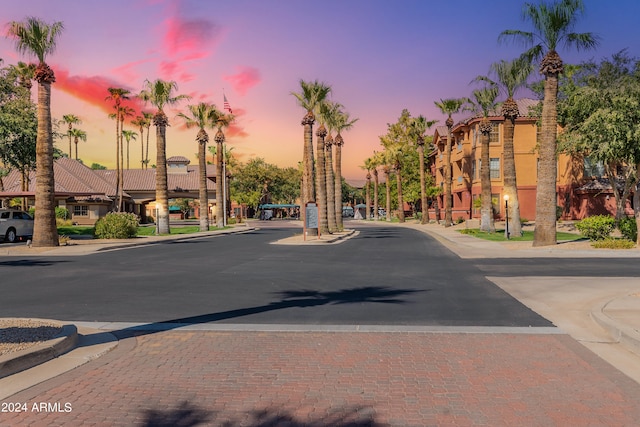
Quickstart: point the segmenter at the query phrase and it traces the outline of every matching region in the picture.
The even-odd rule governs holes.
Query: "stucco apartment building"
[[[453,220],[480,218],[479,200],[481,192],[480,170],[482,149],[479,125],[482,117],[472,117],[455,124],[452,129],[451,154],[452,178]],[[601,174],[594,174],[592,167],[585,173],[585,159],[561,154],[558,156],[557,201],[563,219],[579,219],[592,215],[605,213],[614,214],[615,208],[611,188],[602,178]],[[536,147],[539,136],[538,117],[529,116],[529,110],[539,102],[531,99],[521,99],[516,101],[522,116],[516,119],[514,133],[514,150],[516,170],[516,177],[521,219],[535,220],[535,205],[537,182],[537,166],[538,158]],[[492,199],[494,203],[494,217],[504,219],[505,209],[503,200],[504,170],[503,130],[504,117],[496,115],[489,118],[493,128],[491,133],[489,150]],[[443,192],[437,199],[444,218],[444,182],[446,162],[445,150],[448,131],[447,126],[437,126],[433,141],[435,149],[429,155],[432,174],[435,178],[436,185],[441,186]],[[432,206],[430,213],[435,213]]]

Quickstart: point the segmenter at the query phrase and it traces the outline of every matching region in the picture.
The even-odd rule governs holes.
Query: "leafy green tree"
[[[164,106],[176,104],[182,100],[189,98],[187,95],[176,95],[177,87],[177,83],[173,81],[166,81],[158,79],[153,81],[145,80],[144,88],[138,96],[143,101],[152,105],[156,108],[156,112],[153,118],[153,123],[156,128],[157,160],[156,169],[156,200],[159,206],[157,222],[159,234],[170,234],[167,177],[166,148],[166,128],[169,124],[169,120],[164,111]]]
[[[59,246],[59,242],[55,216],[55,188],[53,168],[53,143],[51,109],[51,84],[55,82],[55,76],[53,70],[46,64],[45,59],[55,51],[57,40],[63,29],[63,24],[59,22],[48,24],[41,20],[30,16],[23,21],[9,22],[7,35],[13,39],[18,52],[33,55],[39,60],[34,77],[38,85],[37,121],[38,125],[36,148],[36,165],[35,216],[33,242],[34,247],[52,247]]]
[[[107,168],[106,166],[99,164],[94,162],[94,163],[91,164],[90,168],[93,170],[106,170]]]
[[[583,155],[603,164],[616,200],[616,217],[618,221],[623,218],[625,205],[633,188],[635,188],[633,205],[636,222],[640,222],[640,192],[638,188],[640,173],[640,87],[640,59],[629,57],[623,50],[609,59],[605,59],[599,64],[588,62],[581,65],[570,81],[564,88],[566,99],[560,105],[560,116],[564,131],[560,136],[560,147],[564,152]],[[618,184],[622,182],[622,191],[618,190]]]
[[[558,0],[550,3],[542,0],[539,4],[525,3],[523,7],[523,18],[532,24],[533,31],[513,30],[505,30],[500,35],[497,41],[515,40],[523,43],[528,49],[522,57],[530,62],[540,60],[540,73],[545,77],[544,96],[541,120],[541,139],[538,150],[539,156],[537,181],[535,230],[533,246],[556,245],[556,210],[557,200],[556,196],[557,164],[556,158],[557,144],[557,109],[558,79],[564,68],[563,61],[556,50],[561,42],[567,47],[575,47],[579,50],[595,48],[598,44],[598,37],[591,33],[578,33],[572,32],[585,9],[582,0]]]

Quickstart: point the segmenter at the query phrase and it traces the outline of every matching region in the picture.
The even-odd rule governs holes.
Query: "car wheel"
[[[8,229],[6,234],[5,236],[5,240],[11,243],[15,243],[17,240],[16,230],[12,228]]]

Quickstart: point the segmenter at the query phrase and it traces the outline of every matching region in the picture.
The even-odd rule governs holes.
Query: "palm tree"
[[[32,81],[34,78],[36,67],[36,65],[31,63],[28,64],[24,62],[20,61],[13,67],[17,73],[19,79],[20,85],[30,91],[32,87]]]
[[[385,209],[386,207],[386,221],[391,223],[391,204],[390,181],[390,172],[391,168],[385,156],[384,159],[385,160],[382,166],[383,168],[383,172],[385,176],[385,192],[386,204]]]
[[[326,176],[325,151],[325,138],[328,132],[323,122],[321,113],[320,115],[320,125],[316,133],[317,138],[316,155],[316,181],[316,201],[318,209],[319,231],[320,234],[329,233],[327,205]]]
[[[211,110],[210,120],[218,129],[214,139],[216,143],[216,227],[223,228],[226,223],[226,216],[227,212],[224,208],[225,203],[224,194],[226,190],[225,157],[226,153],[224,148],[225,136],[222,129],[228,127],[234,119],[233,115],[225,113],[217,109]]]
[[[503,143],[504,187],[503,191],[509,198],[510,217],[509,232],[515,236],[521,236],[522,234],[516,176],[514,138],[515,120],[520,114],[518,106],[514,98],[516,91],[521,88],[526,87],[528,78],[533,70],[531,63],[519,58],[511,61],[502,60],[491,65],[491,70],[497,81],[491,81],[487,76],[480,76],[475,80],[483,80],[501,89],[508,98],[501,105],[501,112],[505,119],[504,126]]]
[[[371,172],[374,168],[374,161],[372,157],[364,160],[363,164],[361,168],[367,171],[366,177],[365,198],[365,203],[366,209],[365,219],[368,220],[370,215],[371,207],[371,200],[370,191],[372,174]]]
[[[196,139],[198,146],[199,172],[199,194],[200,210],[199,231],[209,231],[209,212],[207,186],[206,165],[206,146],[209,140],[209,136],[205,128],[213,125],[211,118],[212,116],[212,109],[216,109],[215,105],[202,102],[195,105],[188,105],[190,116],[180,112],[178,116],[184,119],[187,128],[198,127],[199,130]]]
[[[114,103],[114,108],[116,112],[109,115],[109,117],[115,119],[116,123],[116,184],[117,202],[116,211],[120,211],[122,201],[120,197],[120,189],[122,185],[122,173],[120,155],[121,140],[122,136],[121,131],[121,123],[122,101],[129,99],[129,95],[130,91],[122,88],[117,88],[111,87],[106,90],[110,93],[104,100],[112,100]]]
[[[142,116],[138,115],[135,119],[130,122],[131,125],[138,127],[140,133],[141,139],[141,169],[144,169],[145,160],[144,155],[144,136],[145,122],[145,118]]]
[[[349,113],[341,111],[337,116],[334,125],[337,133],[334,140],[335,152],[334,177],[336,222],[339,231],[343,231],[342,208],[342,189],[341,152],[344,141],[341,133],[351,129],[358,119],[351,119]]]
[[[331,87],[317,80],[313,82],[308,82],[300,80],[301,93],[292,92],[291,94],[297,99],[299,106],[305,109],[306,113],[301,123],[304,127],[303,175],[302,176],[302,192],[301,197],[303,205],[301,211],[304,217],[304,204],[315,200],[314,187],[314,160],[312,139],[313,129],[313,125],[315,121],[315,116],[320,105],[326,98],[331,91]]]
[[[539,144],[539,155],[536,200],[536,214],[533,246],[556,245],[556,210],[557,200],[556,191],[557,169],[556,153],[557,143],[557,107],[558,79],[564,68],[563,62],[556,50],[561,42],[568,46],[586,50],[595,48],[598,44],[599,38],[591,33],[576,33],[572,31],[584,10],[583,0],[559,0],[552,3],[542,2],[537,5],[526,3],[523,7],[523,17],[525,21],[530,21],[534,31],[506,30],[499,35],[498,41],[514,40],[522,42],[529,48],[522,56],[530,62],[540,60],[540,71],[545,77],[542,113],[541,140]]]
[[[68,114],[63,116],[63,122],[67,124],[68,126],[69,148],[69,158],[72,158],[72,136],[71,132],[73,128],[73,125],[79,124],[83,123],[82,122],[78,116],[72,114]],[[77,160],[77,155],[76,158]]]
[[[133,140],[135,141],[137,138],[137,134],[135,131],[127,130],[123,130],[122,135],[126,141],[127,151],[126,149],[127,154],[126,159],[127,157],[126,164],[126,169],[128,170],[130,169],[129,156],[129,149],[130,141]]]
[[[87,140],[87,136],[86,132],[80,129],[76,128],[69,130],[69,133],[70,137],[73,137],[75,145],[75,160],[78,160],[78,144],[79,140],[85,141]]]
[[[152,81],[145,79],[144,88],[138,96],[146,103],[151,103],[157,110],[153,117],[153,123],[156,128],[157,160],[156,167],[156,203],[158,207],[158,215],[157,221],[159,234],[170,234],[169,216],[167,174],[166,151],[166,128],[168,125],[168,119],[163,109],[168,105],[173,105],[184,99],[189,97],[185,95],[175,95],[174,93],[177,89],[177,83],[174,81],[166,81],[159,79]]]
[[[147,133],[146,142],[146,146],[144,158],[144,163],[145,169],[148,169],[149,161],[149,145],[150,131],[150,127],[152,123],[153,117],[153,113],[143,111],[142,114],[144,118],[144,123]]]
[[[34,17],[28,17],[24,22],[14,21],[9,23],[7,34],[14,39],[17,52],[34,55],[39,60],[34,77],[38,85],[37,119],[38,127],[36,145],[36,172],[35,215],[33,245],[39,247],[52,247],[59,246],[59,242],[55,214],[55,190],[53,166],[53,141],[52,122],[50,106],[51,100],[51,84],[55,82],[55,76],[53,71],[45,62],[46,57],[55,51],[57,39],[63,29],[63,24],[59,22],[48,24]]]
[[[452,117],[452,115],[459,112],[465,100],[460,98],[450,98],[433,103],[441,110],[442,113],[447,115],[448,117],[445,123],[448,129],[445,151],[445,193],[444,197],[445,213],[445,227],[451,226],[453,222],[452,217],[452,181],[451,158],[451,150],[452,136],[451,131],[454,124]]]
[[[337,214],[335,192],[335,181],[333,161],[333,151],[334,139],[332,134],[335,129],[341,113],[343,106],[336,102],[325,101],[321,105],[320,112],[322,119],[326,125],[327,129],[327,135],[325,139],[325,160],[326,182],[327,215],[329,232],[332,233],[338,230],[337,215],[342,216],[342,210]]]
[[[421,220],[421,224],[427,224],[429,221],[429,217],[427,195],[425,173],[425,163],[424,150],[426,131],[432,127],[438,120],[427,120],[424,116],[420,115],[412,120],[410,129],[412,136],[415,140],[419,157],[420,184],[422,213]]]
[[[379,152],[374,151],[372,158],[373,176],[374,180],[373,182],[374,186],[374,198],[373,202],[374,216],[374,221],[379,221],[379,197],[378,193],[379,181],[379,176],[377,168],[382,165],[381,157]]]
[[[489,82],[488,86],[473,91],[473,95],[474,99],[469,99],[470,109],[477,114],[482,115],[482,119],[479,125],[479,130],[481,134],[481,166],[480,170],[481,186],[481,216],[480,229],[483,231],[493,233],[495,229],[493,214],[492,195],[490,169],[490,136],[492,128],[492,124],[489,118],[490,112],[496,108],[496,99],[498,95],[498,88],[493,82]],[[477,80],[483,80],[480,76]]]

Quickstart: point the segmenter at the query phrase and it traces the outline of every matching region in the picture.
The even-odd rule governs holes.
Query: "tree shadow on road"
[[[349,288],[336,291],[293,290],[278,292],[279,300],[263,305],[195,316],[172,319],[118,330],[110,332],[120,339],[137,335],[143,335],[178,328],[190,325],[217,322],[267,312],[292,308],[307,308],[328,305],[363,303],[402,304],[408,303],[405,299],[399,297],[426,291],[419,289],[398,289],[380,286],[370,286],[368,287]]]
[[[304,420],[281,408],[269,408],[250,411],[245,414],[232,418],[219,416],[216,412],[201,408],[185,400],[177,408],[165,410],[153,409],[144,411],[142,425],[146,427],[194,427],[200,425],[218,425],[222,427],[237,427],[241,426],[254,427],[274,427],[278,426],[301,427],[378,427],[383,425],[375,421],[375,410],[370,407],[355,406],[332,409],[330,413],[324,416],[310,416]]]

